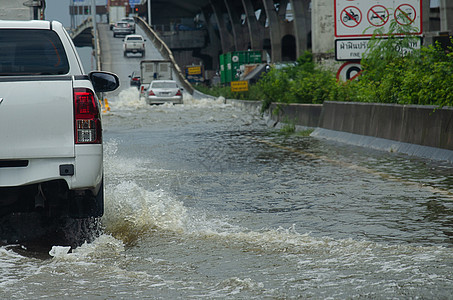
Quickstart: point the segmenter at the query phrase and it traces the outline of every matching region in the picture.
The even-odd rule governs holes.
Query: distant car
[[[133,33],[133,30],[129,23],[124,21],[120,21],[116,23],[113,29],[113,36],[115,37],[119,35],[128,35]]]
[[[140,53],[142,57],[145,55],[145,42],[146,40],[140,35],[127,35],[124,39],[123,48],[123,52],[125,57],[126,57],[128,53]]]
[[[132,33],[135,33],[136,31],[135,26],[135,22],[134,18],[130,17],[123,17],[121,20],[121,21],[126,22],[130,25],[132,29]]]
[[[141,83],[141,78],[134,70],[130,76],[129,74],[130,82],[130,86],[136,86],[139,90]]]
[[[147,90],[146,95],[146,102],[149,104],[161,104],[165,103],[182,104],[182,92],[175,80],[153,80],[150,84]]]

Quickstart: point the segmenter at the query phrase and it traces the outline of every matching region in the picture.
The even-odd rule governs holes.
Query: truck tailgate
[[[73,89],[71,77],[61,77],[49,78],[44,81],[41,75],[39,81],[28,80],[25,78],[21,81],[14,81],[0,80],[0,159],[21,159],[55,157],[74,157],[74,130],[73,101]]]

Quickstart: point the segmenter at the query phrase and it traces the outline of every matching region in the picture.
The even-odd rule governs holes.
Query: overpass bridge
[[[334,43],[335,11],[334,0],[172,0],[143,0],[135,6],[134,11],[138,17],[147,21],[172,52],[176,62],[181,66],[196,64],[203,64],[206,70],[219,71],[219,55],[227,52],[254,50],[262,51],[264,60],[274,63],[296,60],[305,50],[311,50],[318,59],[334,59]],[[435,0],[423,0],[421,9],[424,44],[430,44],[437,40],[448,41],[453,32],[453,1],[438,0],[439,5],[431,5]],[[87,45],[90,41],[90,25],[88,21],[79,25],[73,32],[73,38],[76,45]],[[110,6],[116,0],[109,0]]]
[[[77,28],[73,29],[70,33],[70,35],[75,45],[79,47],[86,47],[93,46],[93,26],[92,19],[93,18],[89,17],[83,21]]]

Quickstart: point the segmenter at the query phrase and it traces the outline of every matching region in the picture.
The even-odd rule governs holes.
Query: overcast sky
[[[76,5],[81,5],[91,6],[91,0],[46,0],[46,5],[45,16],[47,20],[57,20],[61,22],[65,27],[71,27],[71,18],[69,14],[69,6],[73,4]],[[107,5],[107,0],[96,0],[96,5]],[[83,19],[80,15],[78,18]],[[81,22],[76,22],[79,23]]]
[[[71,24],[69,12],[69,5],[71,0],[46,0],[46,3],[45,16],[47,20],[56,20],[61,22],[65,27],[69,27]]]

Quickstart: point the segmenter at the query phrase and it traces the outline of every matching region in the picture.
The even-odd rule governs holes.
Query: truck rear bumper
[[[0,187],[15,187],[45,182],[62,179],[66,181],[70,190],[91,190],[96,194],[102,181],[103,169],[103,164],[102,145],[77,145],[75,148],[76,158],[72,157],[68,158],[33,158],[25,160],[20,160],[23,164],[8,164],[6,163],[0,164]],[[7,162],[6,159],[1,162]]]

